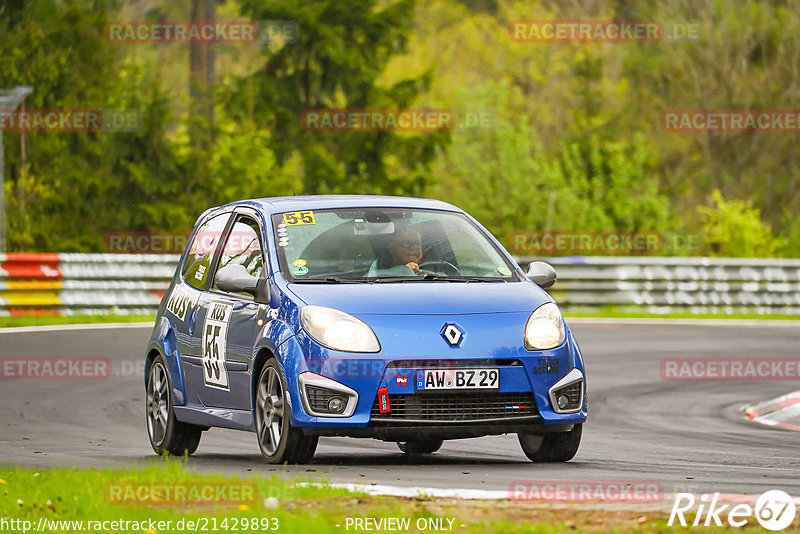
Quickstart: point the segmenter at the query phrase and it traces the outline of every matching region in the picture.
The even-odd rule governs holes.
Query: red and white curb
[[[773,426],[794,430],[800,430],[800,390],[773,399],[748,405],[745,409],[745,413],[749,419],[764,425]]]

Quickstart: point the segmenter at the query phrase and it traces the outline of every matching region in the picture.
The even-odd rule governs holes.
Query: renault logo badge
[[[459,327],[452,323],[446,323],[443,327],[440,333],[441,335],[449,345],[454,347],[459,346],[464,336],[464,334]]]

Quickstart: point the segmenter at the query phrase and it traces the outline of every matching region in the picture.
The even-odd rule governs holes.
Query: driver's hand
[[[410,262],[405,265],[408,267],[416,274],[414,275],[418,275],[420,274],[420,270],[419,265],[415,262]]]

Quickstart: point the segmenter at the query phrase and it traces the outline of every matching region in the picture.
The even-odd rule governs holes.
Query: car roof
[[[370,207],[388,207],[426,209],[434,209],[448,211],[462,212],[464,211],[448,203],[439,200],[397,196],[363,195],[305,195],[301,196],[271,197],[237,201],[221,207],[249,206],[254,207],[269,215],[283,212],[335,208]]]

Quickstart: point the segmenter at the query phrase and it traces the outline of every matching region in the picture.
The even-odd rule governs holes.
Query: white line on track
[[[626,500],[615,499],[599,500],[559,500],[537,499],[515,499],[510,497],[511,493],[507,490],[454,489],[421,487],[407,487],[383,485],[344,483],[333,483],[325,486],[377,496],[450,498],[469,500],[499,500],[540,502],[564,504],[574,503],[636,504],[647,504],[655,501],[649,501],[632,499]],[[732,494],[720,493],[717,501],[739,503],[756,502],[761,494]],[[675,496],[665,493],[659,503],[667,502],[671,504]],[[313,486],[322,487],[324,484],[314,483],[298,483],[297,486]],[[792,498],[796,504],[800,504],[800,497]],[[564,485],[570,485],[571,481],[563,481]],[[702,494],[693,494],[697,500]]]
[[[566,315],[565,320],[568,324],[617,324],[624,325],[628,324],[643,325],[675,325],[708,326],[748,327],[757,326],[779,326],[792,327],[796,328],[800,327],[800,316],[797,320],[785,319],[787,320],[751,319],[712,319],[670,318],[612,318],[570,317]]]
[[[359,492],[374,495],[404,497],[416,497],[425,496],[439,498],[450,498],[487,500],[508,499],[509,495],[509,490],[450,489],[440,488],[414,487],[407,487],[383,485],[340,483],[333,483],[328,486],[354,492]]]
[[[73,324],[51,325],[16,327],[0,328],[0,334],[9,333],[25,333],[48,332],[59,331],[82,330],[132,328],[153,328],[153,322],[132,322],[130,323],[107,323],[85,324]]]

